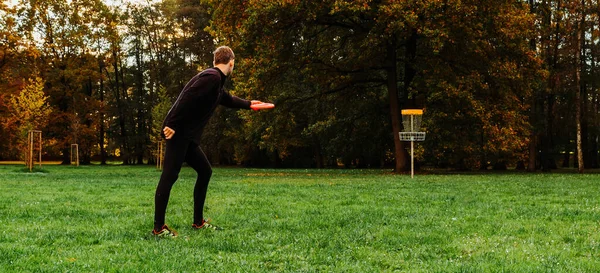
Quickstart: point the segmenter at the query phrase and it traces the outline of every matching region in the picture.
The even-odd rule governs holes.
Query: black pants
[[[162,174],[155,194],[155,207],[154,230],[160,230],[165,223],[165,214],[172,186],[176,181],[184,161],[197,172],[197,178],[194,190],[194,224],[202,224],[204,205],[208,186],[212,173],[211,165],[206,156],[198,145],[190,140],[174,138],[166,141],[166,147]]]

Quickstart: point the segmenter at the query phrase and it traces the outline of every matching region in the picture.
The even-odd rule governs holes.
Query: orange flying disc
[[[254,110],[271,109],[275,107],[276,106],[272,103],[259,103],[261,104],[256,104],[249,106]]]

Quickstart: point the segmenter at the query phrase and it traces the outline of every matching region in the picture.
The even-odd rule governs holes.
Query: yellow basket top
[[[404,115],[423,115],[423,110],[421,109],[403,109],[402,111],[401,109],[401,114]]]

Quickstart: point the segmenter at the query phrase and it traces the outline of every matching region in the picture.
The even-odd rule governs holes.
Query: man
[[[230,47],[222,46],[214,50],[214,67],[204,70],[192,78],[186,85],[169,111],[164,121],[162,134],[166,139],[166,146],[163,170],[155,195],[155,213],[153,234],[162,237],[177,236],[176,232],[169,228],[165,223],[165,215],[171,189],[177,178],[184,161],[196,171],[198,175],[194,190],[194,214],[192,227],[196,229],[220,229],[203,218],[203,210],[207,189],[212,173],[210,162],[199,146],[201,136],[205,126],[219,104],[232,108],[250,109],[251,104],[260,104],[260,101],[248,101],[229,94],[222,89],[227,77],[234,70],[234,54]]]

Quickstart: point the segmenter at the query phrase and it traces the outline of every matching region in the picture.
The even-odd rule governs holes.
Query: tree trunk
[[[581,5],[581,23],[578,36],[579,36],[579,49],[580,55],[579,70],[580,72],[579,83],[581,95],[580,100],[580,117],[579,117],[581,125],[581,150],[585,151],[582,156],[584,164],[584,168],[591,168],[590,164],[589,139],[589,130],[588,121],[586,117],[588,112],[587,110],[588,106],[588,87],[586,73],[587,70],[586,65],[586,54],[585,50],[586,46],[586,37],[585,33],[586,29],[585,14],[585,1],[582,0]]]
[[[324,168],[324,162],[320,144],[317,138],[314,139],[314,144],[313,148],[315,160],[316,168],[320,169]]]
[[[532,129],[530,134],[529,151],[529,158],[527,167],[527,171],[532,172],[536,171],[536,163],[537,147],[536,142],[537,144],[537,135],[536,137],[535,129]]]
[[[582,114],[581,87],[581,74],[584,63],[582,59],[582,45],[584,26],[583,6],[584,0],[582,0],[582,9],[580,12],[581,19],[577,33],[577,46],[576,63],[580,66],[576,70],[575,80],[576,91],[575,103],[576,109],[576,136],[577,152],[578,172],[583,174],[584,168],[583,156],[582,143],[582,126],[581,122]]]
[[[115,84],[114,88],[115,92],[115,99],[116,99],[119,116],[119,121],[121,144],[121,156],[125,165],[129,164],[128,150],[127,139],[127,135],[125,125],[125,119],[123,102],[123,98],[121,98],[119,75],[120,75],[116,49],[113,52],[113,65],[115,72]],[[123,89],[123,94],[125,91]]]
[[[562,1],[559,0],[555,12],[557,13],[554,34],[553,46],[551,50],[549,41],[546,53],[552,50],[552,54],[545,54],[546,63],[551,67],[551,71],[548,84],[551,92],[546,97],[545,105],[543,101],[540,106],[539,110],[545,118],[545,126],[544,130],[541,130],[540,139],[538,144],[541,146],[540,161],[542,170],[549,171],[554,168],[556,165],[551,151],[553,147],[553,127],[554,115],[553,111],[556,98],[559,77],[557,72],[559,68],[558,64],[560,43],[561,38],[560,33],[562,16],[558,15],[562,7]],[[546,26],[551,26],[551,18],[549,13],[544,19]],[[544,110],[544,105],[546,106]]]
[[[146,140],[147,136],[145,120],[145,116],[143,112],[144,102],[144,80],[143,71],[142,56],[141,47],[138,40],[136,44],[135,49],[137,71],[136,72],[136,88],[138,93],[137,102],[137,115],[136,119],[137,125],[137,129],[135,141],[135,149],[137,160],[137,164],[143,164],[144,151],[147,146]]]
[[[64,143],[63,152],[63,159],[61,164],[64,165],[69,165],[71,164],[70,151],[70,143]],[[70,108],[66,98],[63,98],[62,102],[59,104],[59,108],[61,112],[65,113],[70,110],[68,109]],[[63,76],[61,76],[61,83],[63,84],[63,88],[66,88],[66,79],[63,71]],[[72,130],[71,126],[66,124],[65,132],[71,132]],[[64,90],[65,94],[68,93],[67,90]],[[72,123],[71,122],[70,120],[68,124]],[[65,137],[69,137],[66,134]]]
[[[99,125],[100,126],[99,131],[100,136],[99,137],[100,152],[101,160],[101,165],[106,165],[107,154],[106,150],[104,146],[105,139],[104,116],[105,118],[104,110],[105,112],[104,99],[104,91],[103,74],[104,64],[102,60],[99,61],[100,75],[100,88],[99,93],[100,97],[100,101],[102,105],[101,107]]]
[[[400,115],[401,114],[398,97],[397,80],[397,61],[396,63],[397,53],[396,42],[393,41],[388,44],[387,53],[387,60],[388,64],[386,68],[387,76],[387,84],[390,107],[390,112],[392,123],[394,142],[395,165],[394,172],[401,173],[406,168],[407,160],[404,151],[404,143],[400,141],[399,134],[401,127]]]
[[[554,115],[554,110],[556,99],[555,93],[553,92],[547,96],[547,111],[545,115],[546,117],[546,131],[544,135],[544,139],[542,148],[543,150],[543,163],[542,167],[544,171],[550,171],[551,169],[555,169],[556,164],[554,158],[554,153],[552,152],[554,145],[554,131],[553,127]]]
[[[584,151],[583,156],[582,154],[584,164],[584,168],[591,168],[590,163],[591,163],[589,155],[590,155],[589,148],[590,147],[589,142],[589,128],[588,123],[586,118],[587,108],[587,96],[588,98],[587,89],[587,85],[585,77],[581,77],[580,89],[581,95],[580,100],[581,108],[580,112],[581,134],[581,141],[582,151]],[[581,66],[581,74],[585,74],[585,68]]]
[[[599,147],[599,139],[600,137],[597,130],[594,130],[592,137],[592,147],[590,147],[591,152],[592,168],[600,168],[599,155],[598,151]],[[593,101],[593,107],[594,113],[598,113],[599,109],[600,99],[600,95],[597,90],[598,86],[596,80],[592,80],[592,93],[594,98]],[[591,66],[590,75],[597,75],[596,61],[597,47],[595,46],[591,46]],[[598,30],[594,27],[599,23],[597,21],[589,25],[591,25],[590,33],[592,33],[592,41],[598,38],[597,34],[595,34]],[[592,115],[592,121],[594,128],[600,128],[600,120],[597,114]],[[596,21],[600,13],[600,9],[596,9]]]
[[[538,129],[537,123],[538,99],[539,94],[541,93],[540,90],[533,90],[531,103],[531,107],[529,117],[529,121],[531,128],[529,136],[529,157],[527,165],[527,171],[532,172],[536,171],[537,149],[537,141],[538,137],[537,133]],[[529,0],[530,9],[530,13],[536,14],[535,4],[535,0]],[[534,38],[530,42],[530,47],[533,51],[537,49],[537,42]],[[546,19],[542,22],[546,23]],[[542,41],[542,45],[544,44]]]
[[[596,168],[600,167],[598,160],[598,130],[592,130],[590,137],[591,141],[590,142],[589,152],[590,168]],[[598,113],[598,103],[597,84],[595,80],[591,80],[591,90],[592,98],[590,107],[593,109],[593,113]],[[592,57],[590,63],[590,75],[596,75],[596,47],[591,45],[591,55]],[[594,129],[595,128],[599,128],[598,119],[598,115],[591,115],[591,119],[590,121]],[[590,26],[590,33],[592,33],[592,39],[594,39],[595,28],[595,24],[593,22]]]
[[[86,165],[90,165],[91,163],[92,149],[92,143],[87,141],[83,141],[80,151],[80,163]],[[93,85],[91,77],[88,77],[88,80],[86,86],[86,92],[87,90],[86,96],[87,96],[91,99],[93,96]],[[85,118],[84,122],[85,126],[85,128],[93,128],[92,120],[88,118]]]
[[[590,149],[590,153],[589,157],[591,162],[590,163],[591,168],[599,168],[600,166],[598,159],[598,150],[599,148],[598,143],[598,139],[599,137],[597,131],[594,131],[592,135],[591,136]],[[594,113],[598,113],[599,109],[598,108],[598,94],[594,94],[593,105]],[[598,119],[597,115],[593,115],[593,123],[595,127],[595,128],[599,128],[600,124],[598,123]],[[593,92],[597,92],[595,87],[592,88]]]

